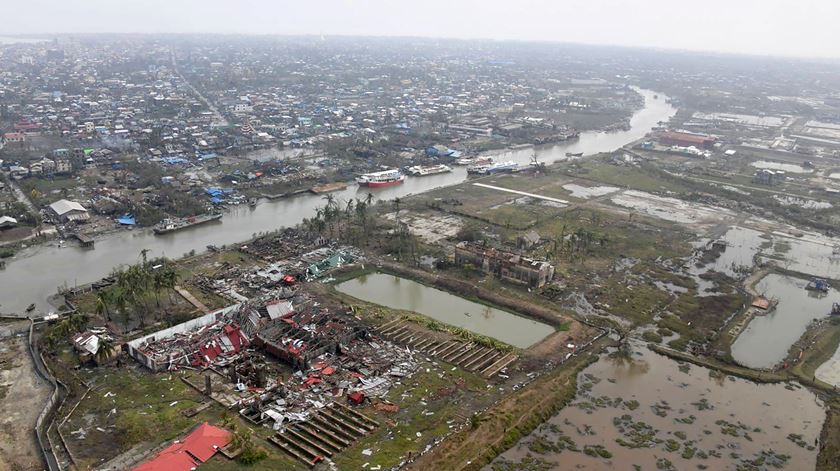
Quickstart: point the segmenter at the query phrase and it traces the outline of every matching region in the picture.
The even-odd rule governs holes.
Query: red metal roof
[[[232,441],[232,434],[226,430],[210,425],[205,422],[186,438],[183,443],[183,449],[198,460],[204,462],[211,458],[216,452],[218,448],[224,447]]]
[[[134,468],[133,471],[190,471],[195,469],[199,464],[208,460],[216,453],[218,448],[224,447],[232,441],[232,434],[226,430],[210,425],[206,422],[197,428],[181,442],[175,443],[162,451],[154,458]]]
[[[190,471],[196,468],[197,464],[189,455],[181,450],[181,444],[179,443],[169,447],[158,455],[153,459],[142,464],[134,468],[133,471]]]
[[[667,139],[700,144],[711,142],[716,140],[713,136],[704,136],[691,134],[687,133],[677,132],[667,132],[662,135],[662,138]]]

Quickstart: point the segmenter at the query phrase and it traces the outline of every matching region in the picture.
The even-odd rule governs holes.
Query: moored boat
[[[343,190],[347,188],[347,184],[343,182],[333,182],[328,184],[313,186],[309,191],[315,194],[319,194],[337,191]]]
[[[176,231],[201,224],[211,221],[220,219],[223,215],[220,213],[210,213],[184,218],[176,218],[166,219],[162,221],[153,228],[153,232],[158,235],[160,235]]]
[[[356,179],[359,185],[373,188],[391,186],[401,184],[405,181],[405,175],[396,169],[365,174],[361,175]]]
[[[475,165],[468,167],[467,172],[470,174],[486,175],[498,173],[512,172],[518,169],[518,164],[513,161],[506,161],[504,162],[493,163],[488,165]]]
[[[453,170],[446,165],[440,164],[439,165],[425,166],[414,166],[407,169],[410,174],[414,176],[424,176],[450,172]]]
[[[491,157],[480,157],[478,158],[465,158],[457,160],[454,164],[461,166],[488,165],[494,161]]]

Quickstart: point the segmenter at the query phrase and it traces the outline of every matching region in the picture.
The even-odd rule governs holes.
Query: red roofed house
[[[20,144],[24,143],[26,139],[26,134],[19,132],[11,132],[3,134],[3,138],[7,143],[14,144]]]
[[[211,425],[205,422],[194,430],[181,442],[177,442],[163,450],[154,458],[134,468],[133,471],[189,471],[194,469],[200,464],[212,458],[219,449],[229,444],[233,438],[231,432]]]
[[[703,149],[707,149],[713,147],[717,140],[715,137],[706,135],[688,133],[684,132],[671,131],[663,133],[659,138],[660,144],[675,146],[688,147],[692,146]]]

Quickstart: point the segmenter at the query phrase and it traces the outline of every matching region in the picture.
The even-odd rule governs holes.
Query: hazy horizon
[[[44,35],[109,33],[170,34],[314,35],[345,36],[408,37],[534,41],[768,56],[840,59],[840,45],[834,32],[834,20],[840,17],[840,3],[829,0],[806,0],[795,5],[777,0],[744,0],[736,2],[709,0],[698,6],[696,2],[657,0],[630,2],[618,0],[569,0],[565,1],[529,0],[510,2],[465,0],[453,2],[434,0],[421,3],[389,2],[385,0],[328,0],[314,4],[259,0],[228,1],[220,0],[133,0],[117,2],[102,0],[33,0],[16,5],[0,28],[0,35]]]

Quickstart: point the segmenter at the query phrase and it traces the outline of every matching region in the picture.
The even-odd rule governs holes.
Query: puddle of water
[[[654,280],[653,282],[656,287],[663,291],[676,295],[684,294],[688,292],[688,288],[682,287],[669,282],[665,282],[658,280]]]
[[[570,196],[575,198],[586,199],[602,196],[619,191],[621,188],[609,186],[601,186],[587,187],[575,184],[566,184],[561,187],[570,192]]]
[[[756,168],[764,169],[777,170],[781,170],[786,172],[804,174],[811,173],[811,170],[806,169],[799,165],[767,161],[761,160],[750,163],[750,165]]]
[[[343,282],[335,286],[338,291],[362,300],[396,309],[413,311],[439,321],[499,340],[515,347],[527,348],[554,332],[551,326],[515,315],[509,312],[476,303],[414,281],[383,273],[374,273]]]
[[[687,202],[679,199],[659,196],[636,190],[627,190],[611,198],[614,204],[633,209],[647,215],[661,219],[679,223],[718,222],[724,218],[732,215],[731,211],[723,208],[717,208],[701,204]]]
[[[743,365],[754,368],[772,368],[784,359],[789,349],[802,335],[811,321],[829,315],[832,302],[840,301],[840,297],[834,289],[826,295],[818,296],[813,292],[805,289],[808,281],[798,278],[775,274],[769,274],[756,284],[755,290],[759,293],[779,301],[775,310],[762,316],[756,316],[748,325],[733,344],[731,350],[733,358]]]
[[[535,469],[635,469],[689,470],[702,466],[712,470],[737,469],[764,456],[764,465],[742,469],[772,469],[772,463],[783,469],[797,470],[814,469],[818,450],[817,441],[825,418],[824,407],[812,392],[797,385],[757,384],[745,380],[718,375],[702,367],[681,364],[642,348],[631,360],[617,360],[605,356],[579,374],[577,400],[492,462],[484,471]]]

